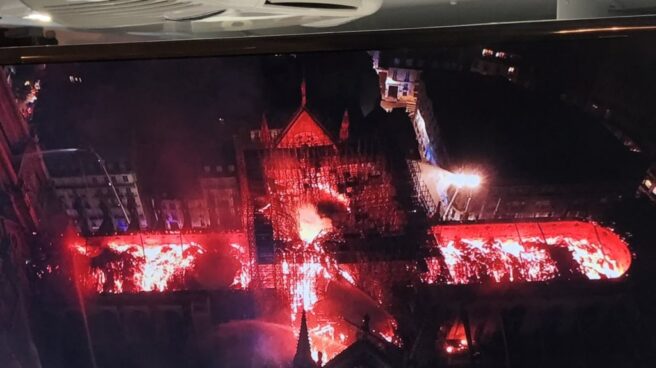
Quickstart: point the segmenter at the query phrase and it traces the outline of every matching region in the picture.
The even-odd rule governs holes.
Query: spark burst
[[[254,261],[250,257],[245,247],[239,244],[235,243],[231,243],[230,247],[232,255],[239,261],[240,267],[236,274],[234,279],[230,287],[237,289],[248,289],[252,280],[251,270],[254,265]]]

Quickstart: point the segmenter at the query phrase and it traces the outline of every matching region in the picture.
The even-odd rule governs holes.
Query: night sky
[[[583,40],[561,40],[512,44],[490,44],[448,49],[443,54],[445,59],[467,60],[460,71],[429,70],[423,73],[452,166],[479,167],[489,176],[488,181],[511,184],[539,184],[595,183],[627,180],[637,184],[644,175],[647,161],[653,160],[656,149],[656,126],[653,121],[656,110],[650,96],[656,95],[656,56],[651,39],[636,37]],[[519,59],[514,63],[522,78],[528,79],[529,85],[511,83],[501,77],[484,76],[470,71],[471,59],[479,56],[483,47],[515,54]],[[615,128],[628,134],[641,146],[642,153],[631,152],[609,128]]]
[[[434,73],[427,78],[434,87],[428,90],[434,101],[440,101],[435,106],[436,114],[445,121],[457,123],[443,125],[442,131],[449,156],[453,166],[476,167],[485,172],[489,182],[512,184],[557,184],[599,182],[613,182],[619,179],[641,179],[645,169],[639,156],[631,152],[598,121],[576,107],[565,104],[556,97],[540,91],[528,92],[501,79],[494,79],[471,73]]]
[[[306,75],[309,107],[326,126],[338,126],[345,108],[349,109],[356,122],[375,109],[378,99],[377,78],[366,53],[294,56],[235,57],[202,59],[156,60],[48,65],[42,82],[43,88],[34,118],[43,145],[48,148],[93,147],[109,161],[134,161],[145,191],[173,192],[178,193],[193,189],[188,186],[204,164],[224,164],[233,162],[232,136],[240,130],[258,127],[265,112],[271,127],[282,127],[300,105],[300,80]],[[71,83],[69,76],[82,77],[82,83]]]
[[[232,137],[240,130],[257,127],[265,113],[272,127],[284,127],[300,103],[299,85],[303,75],[307,79],[309,108],[324,125],[336,133],[344,109],[349,109],[354,130],[369,134],[371,127],[386,125],[390,129],[408,129],[409,120],[402,114],[385,115],[378,107],[378,80],[366,52],[353,52],[162,60],[152,60],[48,65],[42,80],[42,89],[34,119],[42,142],[46,148],[93,147],[110,161],[133,161],[145,191],[181,194],[193,189],[190,184],[204,164],[225,164],[233,161]],[[633,154],[603,125],[604,121],[585,111],[586,106],[594,102],[612,110],[616,116],[630,116],[633,126],[621,126],[638,138],[654,132],[648,129],[653,109],[647,98],[654,91],[653,74],[648,72],[656,63],[656,53],[650,50],[648,40],[610,40],[572,43],[568,41],[505,45],[475,45],[425,53],[435,60],[457,60],[464,67],[459,71],[427,70],[423,74],[453,167],[461,166],[481,166],[492,181],[521,183],[553,183],[597,181],[618,177],[635,179],[643,174],[644,158],[656,153],[656,145],[644,144],[648,152]],[[511,83],[500,77],[487,77],[471,72],[468,67],[483,47],[491,47],[521,55],[520,72],[532,74],[533,82],[530,88]],[[82,83],[71,83],[69,76],[82,77]],[[631,70],[639,71],[643,78],[632,77]]]

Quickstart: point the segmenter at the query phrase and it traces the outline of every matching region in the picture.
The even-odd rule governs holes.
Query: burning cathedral
[[[630,267],[631,255],[625,242],[614,232],[595,223],[580,221],[518,221],[499,223],[444,224],[429,215],[420,198],[423,184],[418,182],[417,166],[408,163],[415,158],[389,149],[389,135],[372,133],[363,139],[354,134],[350,115],[346,110],[338,126],[327,127],[308,109],[304,81],[300,106],[283,128],[271,127],[265,115],[258,128],[236,138],[235,144],[243,228],[239,231],[145,233],[72,239],[79,285],[98,309],[120,317],[132,310],[159,316],[153,310],[180,311],[175,320],[190,319],[195,334],[213,336],[209,328],[236,320],[264,320],[285,336],[286,360],[272,360],[278,366],[311,367],[343,367],[363,361],[383,367],[428,364],[435,360],[453,362],[475,358],[475,347],[490,337],[489,328],[499,330],[497,312],[479,308],[475,314],[463,305],[476,304],[476,290],[483,285],[500,285],[486,297],[503,289],[513,296],[498,295],[497,306],[519,304],[515,286],[565,281],[575,283],[597,279],[620,279]],[[151,299],[156,294],[170,295],[175,302]],[[235,310],[234,304],[256,306]],[[558,303],[557,292],[551,303]]]

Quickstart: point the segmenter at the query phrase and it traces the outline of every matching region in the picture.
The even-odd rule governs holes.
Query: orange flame
[[[352,339],[351,333],[341,322],[316,313],[315,306],[322,298],[330,282],[337,280],[343,280],[352,285],[357,284],[354,276],[346,270],[340,267],[337,262],[323,247],[321,243],[321,235],[333,229],[330,219],[320,217],[315,206],[308,204],[304,204],[298,207],[298,227],[300,242],[289,244],[282,254],[281,267],[283,289],[287,292],[290,309],[290,318],[293,325],[303,309],[307,313],[309,325],[315,325],[309,329],[313,359],[318,360],[318,352],[322,353],[324,361],[331,359],[345,348]],[[384,333],[377,332],[383,339],[392,342],[394,335],[391,330]]]
[[[247,289],[250,285],[252,278],[251,274],[251,270],[253,266],[254,261],[250,259],[249,255],[245,248],[241,244],[233,243],[229,246],[231,246],[232,253],[239,262],[240,264],[240,268],[235,276],[234,280],[230,286],[237,289]]]
[[[463,284],[488,280],[497,282],[508,281],[544,281],[563,276],[563,272],[573,275],[579,275],[588,279],[619,278],[630,268],[631,256],[625,243],[613,232],[596,224],[581,222],[553,222],[540,225],[534,224],[514,224],[509,234],[507,224],[487,225],[474,225],[457,228],[453,226],[444,226],[434,230],[440,232],[438,243],[446,269],[441,266],[438,258],[427,258],[428,272],[422,275],[423,282],[432,283],[444,278],[443,272],[448,271],[448,283]],[[527,235],[519,237],[520,229]],[[542,236],[533,236],[536,232]],[[518,235],[509,236],[513,232]]]
[[[332,222],[330,219],[320,216],[315,206],[308,204],[306,204],[299,207],[297,211],[298,213],[298,230],[300,239],[306,243],[310,243],[316,239],[319,236],[331,230],[332,228]]]
[[[130,290],[125,290],[126,281],[134,287],[135,291],[163,291],[171,288],[170,284],[174,278],[184,276],[185,272],[193,268],[198,256],[205,252],[204,248],[195,242],[179,244],[129,244],[109,243],[106,248],[121,259],[129,259],[130,265],[128,272],[125,272],[116,265],[116,261],[109,262],[103,267],[96,267],[92,269],[91,276],[97,292],[122,293]],[[85,256],[91,256],[91,250],[87,247],[77,245],[72,248],[78,253]]]

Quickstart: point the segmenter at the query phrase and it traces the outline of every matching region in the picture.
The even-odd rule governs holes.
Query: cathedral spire
[[[348,110],[345,110],[341,124],[339,134],[339,140],[342,142],[348,140],[349,132],[350,120],[348,112]]]
[[[262,117],[260,132],[260,137],[261,141],[265,146],[269,146],[271,142],[271,134],[269,128],[267,119],[265,114],[263,112]]]
[[[313,360],[311,354],[311,350],[305,310],[303,310],[302,315],[300,328],[296,352],[293,361],[293,368],[316,368],[317,364]]]
[[[305,108],[306,106],[307,101],[306,88],[306,82],[305,73],[303,73],[301,85],[301,108]]]

